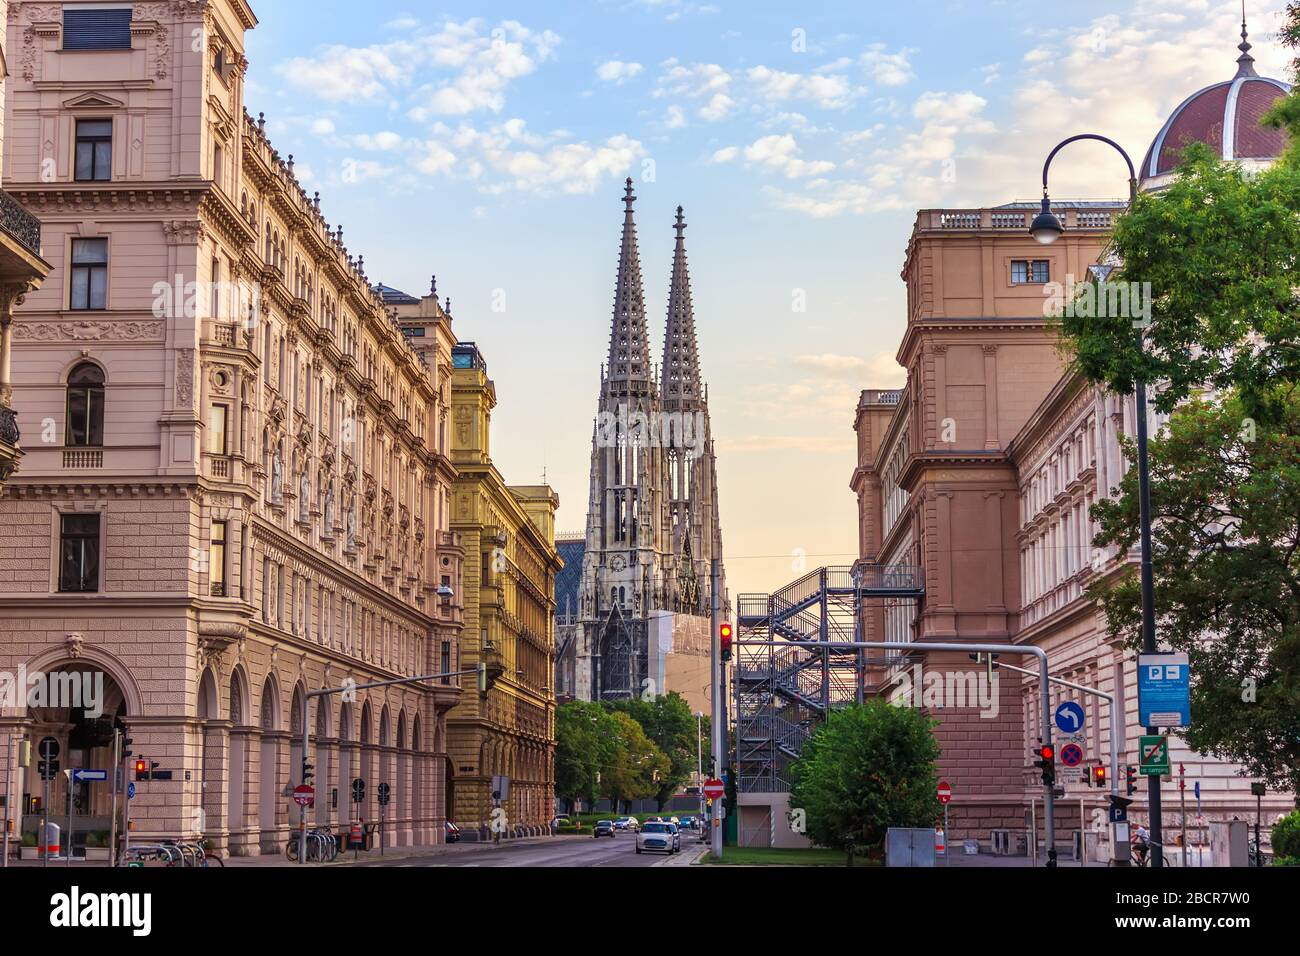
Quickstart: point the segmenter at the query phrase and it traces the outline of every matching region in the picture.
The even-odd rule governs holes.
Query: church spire
[[[608,393],[612,395],[650,395],[650,363],[644,313],[644,298],[633,210],[635,200],[632,179],[627,178],[624,198],[625,210],[614,307],[612,319],[606,380]]]
[[[681,205],[677,206],[675,227],[676,240],[670,287],[663,361],[661,367],[661,395],[667,405],[681,407],[697,406],[701,399],[701,385],[688,263],[684,240],[685,224]]]
[[[1238,45],[1241,55],[1237,60],[1238,70],[1235,78],[1242,77],[1256,76],[1257,74],[1254,68],[1254,59],[1249,52],[1252,46],[1248,41],[1248,35],[1246,19],[1245,0],[1242,1],[1242,15],[1241,34],[1242,42]]]

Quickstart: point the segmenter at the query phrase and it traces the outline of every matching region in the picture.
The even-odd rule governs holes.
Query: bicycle
[[[1150,864],[1151,852],[1151,847],[1163,847],[1163,844],[1153,840],[1148,839],[1145,843],[1134,843],[1131,848],[1131,859],[1132,865],[1140,867],[1148,867]]]

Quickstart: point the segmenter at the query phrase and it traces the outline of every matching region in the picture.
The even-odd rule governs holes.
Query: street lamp
[[[1140,569],[1142,613],[1143,653],[1154,654],[1156,650],[1149,485],[1147,403],[1146,386],[1140,369],[1135,378],[1135,411],[1138,464],[1140,544]],[[1038,243],[1051,244],[1063,234],[1064,226],[1051,209],[1048,187],[1048,173],[1052,160],[1063,147],[1079,140],[1095,140],[1112,146],[1125,160],[1129,173],[1129,194],[1130,208],[1136,199],[1138,182],[1131,158],[1115,141],[1097,134],[1085,133],[1066,138],[1050,152],[1044,164],[1042,178],[1043,194],[1041,210],[1030,225],[1030,234]],[[1151,859],[1153,867],[1163,867],[1160,778],[1155,775],[1148,777],[1150,830],[1153,845]],[[1139,353],[1143,352],[1146,321],[1134,323]],[[1158,728],[1146,727],[1147,735],[1157,735]]]

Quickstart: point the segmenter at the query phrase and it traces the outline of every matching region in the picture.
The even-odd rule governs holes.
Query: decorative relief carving
[[[31,323],[25,322],[15,326],[15,337],[20,340],[37,341],[55,341],[62,340],[85,341],[162,339],[163,335],[163,323],[158,321],[69,321],[71,322]]]
[[[178,350],[176,360],[175,396],[177,405],[191,408],[193,401],[194,367],[194,349],[187,348]]]

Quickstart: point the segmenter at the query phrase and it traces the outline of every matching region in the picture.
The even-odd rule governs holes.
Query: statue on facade
[[[281,504],[283,493],[283,464],[278,449],[272,457],[271,480],[271,500],[273,504]]]
[[[324,517],[324,532],[325,536],[333,536],[335,512],[334,514],[334,494],[332,484],[326,490],[323,509]]]
[[[300,476],[299,495],[299,520],[305,524],[309,519],[310,481],[305,467]]]
[[[355,500],[353,499],[349,504],[346,519],[346,551],[353,552],[356,548],[355,534],[356,526],[356,519]]]

